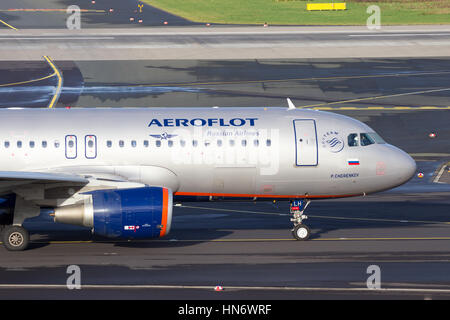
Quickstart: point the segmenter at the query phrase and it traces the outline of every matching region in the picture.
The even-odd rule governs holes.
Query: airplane
[[[26,219],[39,216],[42,208],[50,209],[55,222],[89,227],[94,235],[115,239],[146,239],[162,237],[170,232],[172,221],[172,209],[175,204],[186,201],[220,201],[230,199],[246,201],[269,200],[289,200],[293,237],[298,240],[307,240],[311,233],[303,221],[307,218],[304,212],[312,200],[361,196],[390,189],[405,183],[416,173],[416,163],[407,153],[387,143],[366,124],[349,117],[329,112],[296,108],[289,99],[289,108],[274,107],[248,108],[71,108],[49,109],[0,109],[0,195],[2,199],[0,219],[3,245],[10,251],[23,251],[29,246],[29,233],[22,225]]]

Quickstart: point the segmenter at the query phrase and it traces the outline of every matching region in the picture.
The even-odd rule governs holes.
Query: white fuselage
[[[289,110],[277,108],[189,108],[103,109],[56,109],[0,110],[0,171],[55,172],[101,177],[111,185],[119,177],[131,183],[169,187],[175,195],[184,196],[289,198],[302,197],[315,198],[340,197],[364,194],[392,188],[409,180],[415,171],[415,163],[406,153],[386,143],[373,143],[361,146],[360,133],[374,133],[368,126],[351,118],[331,113],[308,110]],[[352,145],[348,140],[356,134],[356,145]]]

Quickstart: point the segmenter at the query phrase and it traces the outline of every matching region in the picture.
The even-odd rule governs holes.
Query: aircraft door
[[[85,138],[85,157],[88,159],[95,159],[97,156],[97,139],[95,135],[86,135]]]
[[[77,137],[74,135],[66,135],[65,140],[65,155],[67,159],[75,159],[77,156]]]
[[[297,166],[318,166],[318,149],[317,134],[315,120],[309,119],[297,119],[293,121],[294,126],[295,148],[295,161]]]

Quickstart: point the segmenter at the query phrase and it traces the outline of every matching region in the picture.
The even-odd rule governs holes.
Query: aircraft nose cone
[[[399,179],[401,183],[404,183],[411,179],[415,174],[417,168],[416,163],[413,158],[403,151],[398,149],[398,153],[396,157],[397,159],[397,174]]]

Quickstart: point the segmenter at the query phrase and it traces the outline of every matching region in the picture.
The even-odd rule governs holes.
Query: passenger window
[[[232,148],[235,144],[235,141],[234,140],[230,140],[229,143],[229,144]]]
[[[247,141],[246,140],[242,140],[241,143],[244,148],[247,144]]]
[[[161,141],[160,140],[156,140],[156,147],[161,147]]]
[[[59,148],[60,144],[58,140],[57,139],[54,143],[55,148]]]
[[[259,146],[259,140],[255,139],[257,140],[254,140],[254,146],[257,147]]]
[[[47,146],[47,141],[42,141],[42,148],[46,148]]]
[[[135,140],[133,140],[131,141],[131,145],[134,149],[135,148],[137,144]]]
[[[69,140],[68,142],[68,146],[69,148],[73,148],[74,146],[74,141],[73,140]]]
[[[351,147],[358,146],[358,134],[356,133],[352,133],[348,135],[348,146]]]
[[[181,147],[185,147],[185,143],[186,144],[185,140],[180,140],[180,145]]]
[[[145,148],[149,147],[149,141],[148,140],[144,140],[143,143],[143,144]]]
[[[108,140],[107,143],[106,142],[108,148],[111,148],[112,146],[112,141],[110,140]]]
[[[207,139],[204,143],[204,144],[207,148],[210,144],[210,141],[208,140]]]
[[[10,144],[10,142],[9,141],[5,141],[4,144],[5,148],[9,148]]]
[[[34,141],[30,141],[29,144],[30,148],[34,148],[35,146],[35,142]]]
[[[220,147],[222,146],[222,140],[218,139],[220,140],[217,140],[217,146]]]
[[[369,135],[366,133],[361,133],[360,136],[361,142],[361,146],[365,146],[370,145],[375,143],[374,139]]]
[[[192,143],[193,147],[196,147],[198,144],[197,140],[193,140]]]
[[[22,141],[18,140],[20,141],[17,141],[17,148],[21,148],[22,146]]]
[[[168,146],[171,147],[173,146],[173,141],[172,140],[168,140]]]
[[[124,147],[124,142],[125,141],[121,140],[119,142],[119,147],[122,147],[120,148]]]
[[[271,141],[272,140],[268,139],[266,141],[266,146],[270,147],[271,145]]]

